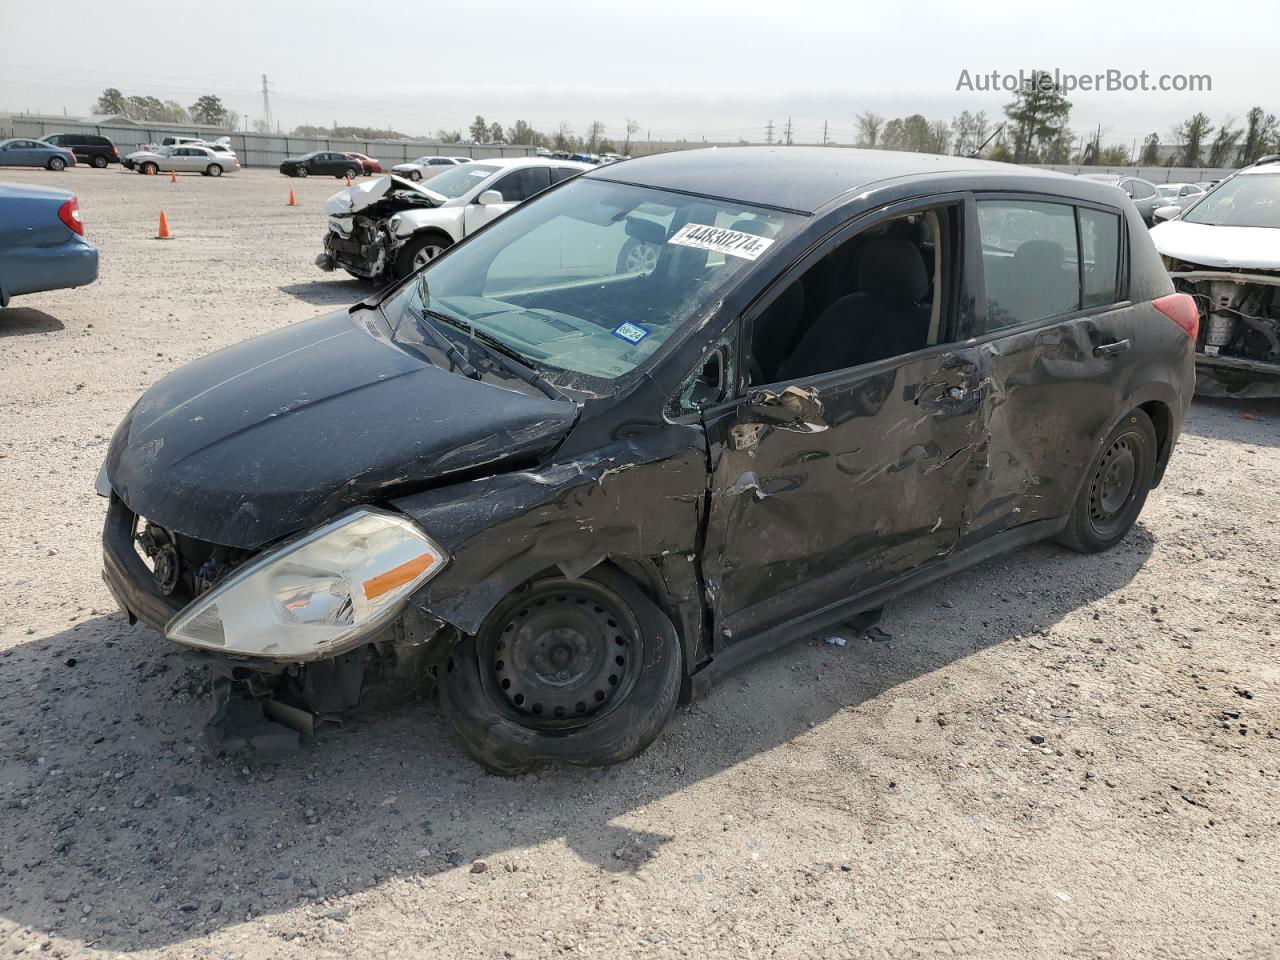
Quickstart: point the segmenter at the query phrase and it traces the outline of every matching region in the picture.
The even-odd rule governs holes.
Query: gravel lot
[[[616,956],[1265,958],[1280,955],[1276,889],[1280,889],[1280,521],[1280,401],[1197,401],[1165,482],[1122,547],[1092,559],[1041,545],[989,563],[896,603],[881,625],[891,638],[804,643],[730,677],[706,701],[679,711],[667,733],[640,759],[607,771],[555,771],[509,781],[487,775],[461,755],[430,700],[379,717],[279,762],[236,763],[204,755],[199,738],[208,710],[204,675],[162,638],[121,618],[99,576],[103,504],[92,488],[111,431],[138,394],[164,373],[215,348],[358,299],[366,288],[314,268],[331,180],[246,171],[217,180],[77,169],[61,174],[5,170],[0,179],[75,189],[102,263],[95,286],[22,298],[0,313],[0,947],[4,954],[289,958],[370,955],[493,957]],[[163,207],[176,239],[152,240]]]

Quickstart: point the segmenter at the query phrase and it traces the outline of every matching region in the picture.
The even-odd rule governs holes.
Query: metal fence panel
[[[469,156],[473,158],[516,157],[532,155],[537,151],[533,146],[498,144],[477,145],[423,140],[346,140],[319,138],[302,138],[283,135],[234,132],[184,124],[163,125],[153,124],[90,124],[81,122],[13,115],[0,117],[0,138],[17,137],[40,139],[55,133],[81,132],[107,137],[125,154],[171,135],[194,136],[212,140],[227,136],[243,167],[277,167],[285,158],[319,150],[338,152],[358,152],[379,160],[387,167],[426,155]]]

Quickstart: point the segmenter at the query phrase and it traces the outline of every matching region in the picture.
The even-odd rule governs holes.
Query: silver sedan
[[[154,174],[164,172],[196,172],[217,178],[225,172],[234,172],[240,169],[237,157],[232,153],[220,153],[206,146],[190,144],[162,147],[155,151],[138,151],[127,155],[132,169],[143,174]]]

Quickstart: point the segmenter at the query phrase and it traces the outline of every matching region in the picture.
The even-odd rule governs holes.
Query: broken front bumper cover
[[[220,582],[185,605],[160,589],[133,545],[136,518],[118,497],[112,497],[104,533],[104,580],[132,622],[139,619],[185,646],[227,656],[295,663],[331,658],[355,647],[399,616],[408,597],[446,566],[450,557],[428,536],[403,514],[366,507],[356,508],[308,532],[285,541],[238,566]]]
[[[1198,351],[1195,356],[1196,370],[1196,393],[1200,396],[1243,399],[1280,397],[1280,365],[1234,357],[1214,356]]]

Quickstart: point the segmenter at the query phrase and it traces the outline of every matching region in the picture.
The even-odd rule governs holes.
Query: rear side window
[[[1118,215],[1089,208],[1078,208],[1081,247],[1083,254],[1084,307],[1106,305],[1119,300],[1120,224]]]
[[[1079,310],[1080,298],[1077,243],[1074,207],[1068,204],[995,200],[977,202],[977,208],[988,309],[985,330],[990,332]]]
[[[977,205],[987,306],[984,333],[1069,314],[1082,308],[1108,305],[1120,299],[1121,227],[1118,214],[1064,203],[1012,200],[979,201]]]
[[[573,168],[555,167],[551,169],[551,181],[552,185],[556,184],[571,178],[581,172],[579,169]]]
[[[535,166],[516,170],[499,180],[492,188],[502,192],[503,202],[522,202],[547,188],[550,184],[547,167]]]

